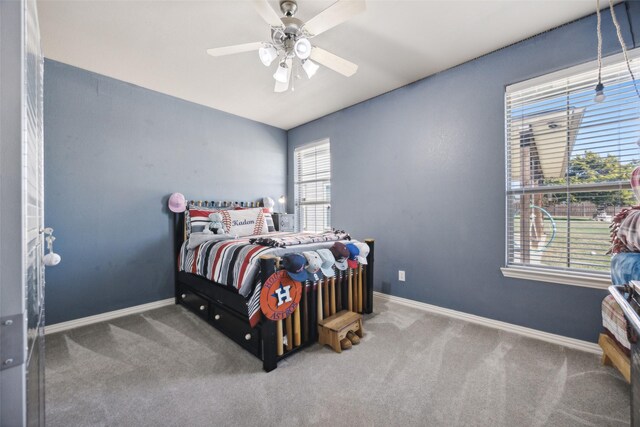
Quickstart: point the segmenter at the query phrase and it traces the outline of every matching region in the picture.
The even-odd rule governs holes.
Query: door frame
[[[24,92],[24,1],[0,1],[0,329],[2,337],[0,344],[0,425],[26,425],[26,355],[27,351],[25,287],[24,278],[24,235],[23,166],[22,119]]]

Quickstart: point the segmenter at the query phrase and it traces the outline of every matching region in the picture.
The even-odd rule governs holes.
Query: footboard
[[[348,269],[344,271],[338,271],[336,277],[315,282],[306,282],[302,284],[304,288],[299,307],[287,319],[274,321],[263,317],[260,325],[262,338],[263,368],[267,373],[276,368],[278,361],[283,359],[317,341],[318,332],[317,325],[320,320],[342,310],[346,310],[362,313],[372,313],[373,307],[374,239],[368,239],[364,241],[370,246],[370,251],[367,257],[368,265],[361,265],[356,269]],[[264,257],[260,259],[261,265],[261,283],[265,283],[268,278],[278,269],[279,259],[274,257]]]

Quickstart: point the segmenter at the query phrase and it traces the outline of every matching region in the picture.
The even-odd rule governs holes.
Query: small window
[[[608,59],[601,72],[606,98],[603,102],[595,102],[594,98],[597,81],[597,63],[587,64],[507,87],[505,101],[506,129],[506,268],[502,272],[511,268],[542,269],[545,276],[554,271],[561,274],[606,280],[609,273],[610,257],[607,253],[610,243],[609,226],[612,219],[621,209],[636,204],[629,181],[632,170],[640,164],[640,95],[630,75],[623,57],[617,56]],[[631,66],[635,76],[640,74],[640,50],[631,51]],[[565,282],[552,277],[549,281]]]
[[[320,232],[331,229],[331,174],[330,145],[329,140],[325,140],[314,143],[297,148],[294,153],[295,163],[295,182],[294,182],[296,225],[298,231]]]

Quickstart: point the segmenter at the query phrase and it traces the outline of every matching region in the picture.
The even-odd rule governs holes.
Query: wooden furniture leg
[[[629,358],[608,335],[601,333],[598,342],[603,351],[602,361],[603,365],[611,365],[615,366],[629,383],[631,382],[631,371]]]
[[[363,321],[361,318],[358,323],[359,326],[357,331],[355,331],[356,335],[357,335],[361,338],[363,337],[364,333],[363,325]]]

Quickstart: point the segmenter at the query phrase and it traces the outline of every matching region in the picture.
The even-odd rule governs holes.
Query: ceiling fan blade
[[[358,66],[355,64],[349,61],[318,47],[313,47],[310,58],[314,61],[343,75],[349,77],[356,73]]]
[[[276,81],[274,89],[274,92],[279,93],[287,91],[291,82],[292,72],[292,61],[291,59],[287,59],[285,63],[287,64],[288,70],[288,74],[287,83],[283,83]]]
[[[307,21],[303,28],[313,36],[318,35],[348,20],[357,14],[363,12],[366,8],[365,0],[338,0],[338,1],[324,10],[314,17]]]
[[[263,20],[273,27],[280,27],[283,25],[279,15],[273,9],[268,3],[267,0],[254,0],[254,4],[257,12],[259,13]]]
[[[255,42],[249,43],[236,45],[217,48],[207,49],[207,53],[212,56],[216,57],[245,52],[257,50],[261,48],[265,44],[261,42]]]

